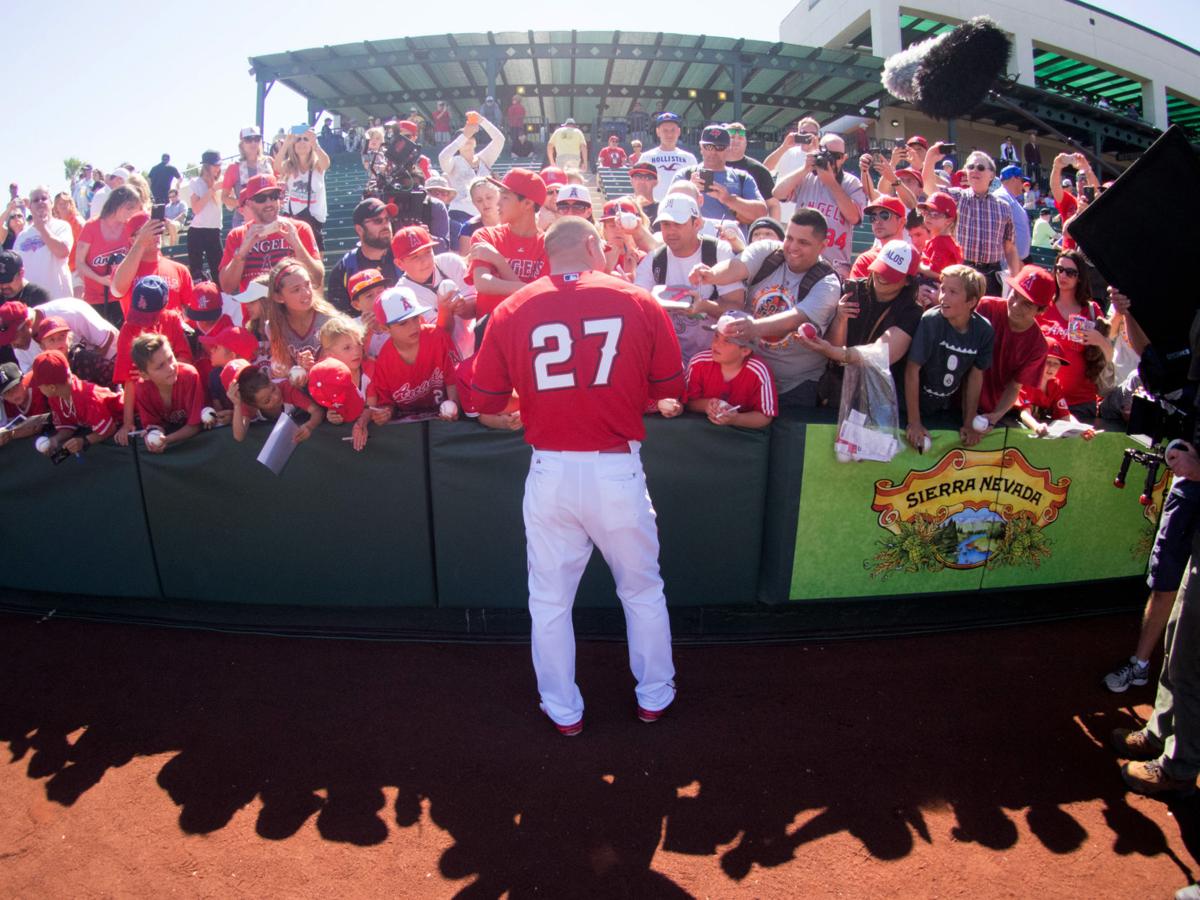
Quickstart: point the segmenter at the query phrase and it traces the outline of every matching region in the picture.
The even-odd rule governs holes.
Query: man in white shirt
[[[658,114],[655,118],[655,130],[660,142],[658,146],[648,151],[643,152],[638,161],[654,165],[658,173],[658,182],[654,189],[654,201],[661,203],[677,173],[683,169],[697,164],[697,159],[692,153],[676,146],[681,133],[680,118],[676,113],[666,111]]]
[[[51,217],[50,192],[45,186],[38,186],[31,191],[30,200],[32,219],[30,225],[17,236],[12,249],[21,255],[27,280],[44,288],[52,298],[73,296],[71,275],[68,266],[68,258],[74,239],[68,222]]]
[[[23,372],[29,371],[35,359],[43,350],[33,337],[43,319],[53,316],[63,320],[70,329],[76,343],[81,343],[97,351],[106,359],[116,359],[118,329],[106,321],[85,301],[69,297],[49,301],[39,306],[30,308],[19,302],[10,301],[0,305],[0,346],[11,345],[17,363]]]

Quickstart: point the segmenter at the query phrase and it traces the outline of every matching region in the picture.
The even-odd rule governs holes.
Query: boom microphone
[[[998,78],[1005,72],[1012,44],[1007,34],[985,15],[971,19],[949,32],[914,45],[885,60],[881,81],[890,94],[902,101],[912,103],[921,111],[934,118],[949,119],[967,115],[981,103]]]

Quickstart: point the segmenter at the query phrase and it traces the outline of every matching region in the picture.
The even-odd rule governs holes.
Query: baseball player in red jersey
[[[612,570],[626,618],[631,668],[636,680],[637,716],[648,723],[659,718],[675,697],[669,621],[658,562],[659,546],[654,515],[638,450],[644,434],[643,413],[649,399],[680,398],[683,386],[679,346],[666,314],[646,291],[605,273],[604,241],[593,225],[580,217],[565,217],[550,227],[545,242],[551,274],[517,291],[494,310],[475,363],[472,390],[481,412],[502,412],[514,388],[519,395],[526,439],[533,449],[523,506],[527,543],[533,660],[543,709],[564,736],[581,732],[584,703],[575,681],[575,646],[571,612],[577,586],[595,544]]]

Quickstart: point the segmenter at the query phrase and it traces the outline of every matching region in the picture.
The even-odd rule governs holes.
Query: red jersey
[[[648,399],[679,398],[683,390],[679,343],[667,314],[644,289],[599,272],[547,276],[513,294],[494,311],[476,359],[472,389],[481,412],[500,412],[515,388],[520,398],[526,441],[537,449],[556,451],[598,451],[645,438],[643,415]]]
[[[1006,386],[1014,381],[1023,386],[1039,385],[1048,349],[1044,335],[1036,323],[1020,333],[1012,331],[1008,319],[1008,305],[1005,300],[995,297],[982,297],[975,310],[991,322],[994,333],[992,365],[984,371],[978,410],[986,414],[994,411]]]
[[[921,255],[921,263],[932,271],[940,274],[947,266],[961,264],[964,260],[961,247],[951,235],[945,234],[930,237]]]
[[[752,354],[746,358],[742,367],[731,380],[726,381],[720,364],[712,360],[711,351],[705,350],[692,357],[686,372],[686,400],[717,398],[738,407],[740,412],[757,412],[773,417],[778,414],[774,381],[768,368],[759,358]]]
[[[244,291],[249,283],[260,275],[270,271],[273,266],[284,258],[294,256],[294,250],[281,232],[275,232],[259,239],[254,245],[246,257],[240,284],[239,291]],[[223,270],[227,267],[241,247],[249,225],[242,225],[232,230],[227,236],[223,255],[219,268]],[[307,223],[296,219],[291,219],[297,230],[300,241],[309,254],[315,258],[320,259],[313,232]]]
[[[103,432],[115,425],[122,412],[122,395],[108,389],[80,379],[72,374],[69,381],[70,397],[66,399],[48,398],[48,403],[54,425],[59,428],[72,428],[80,426],[89,426],[93,432]]]
[[[148,332],[157,332],[163,334],[167,339],[177,360],[181,362],[193,363],[193,355],[185,332],[182,319],[178,313],[170,310],[161,311],[151,325],[138,325],[128,321],[123,324],[118,334],[117,351],[114,366],[113,383],[118,385],[126,382],[137,374],[136,367],[132,364],[131,347],[134,340],[138,335]]]
[[[22,377],[22,381],[26,390],[26,398],[24,404],[18,405],[7,400],[3,400],[3,408],[6,418],[10,420],[19,415],[29,418],[49,412],[49,408],[46,397],[40,390],[31,387],[32,372],[26,372]]]
[[[495,248],[507,261],[510,267],[519,280],[528,284],[542,276],[549,268],[544,249],[544,238],[540,232],[531,236],[519,236],[513,233],[511,226],[502,224],[477,230],[472,237],[471,244],[486,243]],[[476,316],[480,317],[493,311],[506,295],[500,294],[487,294],[479,290],[476,301]],[[494,274],[494,268],[484,263],[471,261],[466,281],[474,286],[474,273],[481,267],[486,271]]]
[[[1045,388],[1029,387],[1022,387],[1019,397],[1020,408],[1030,410],[1035,419],[1042,420],[1048,419],[1052,421],[1069,418],[1070,412],[1063,391],[1063,387],[1057,377],[1048,380]],[[1065,370],[1060,367],[1059,373]]]
[[[1036,321],[1046,336],[1057,340],[1069,364],[1058,371],[1056,379],[1061,382],[1068,406],[1093,402],[1096,398],[1096,385],[1086,377],[1083,355],[1085,344],[1071,340],[1068,334],[1068,324],[1059,311],[1056,304],[1052,302],[1038,315]],[[1094,301],[1089,301],[1088,315],[1093,321],[1102,314],[1100,308]]]
[[[1064,189],[1062,193],[1062,198],[1057,205],[1062,221],[1064,222],[1074,216],[1078,209],[1078,201],[1075,195]]]
[[[862,252],[856,259],[849,273],[849,278],[854,279],[866,279],[870,277],[869,265],[877,258],[879,252],[879,248],[872,247],[867,250]]]
[[[619,168],[625,165],[627,158],[625,151],[619,147],[611,147],[607,146],[599,152],[598,157],[601,166],[609,168]]]
[[[448,333],[432,324],[421,323],[417,357],[411,365],[403,360],[391,339],[386,343],[377,357],[371,383],[372,392],[380,403],[394,403],[400,415],[421,412],[437,411],[440,405],[447,397],[447,386],[454,383],[454,372],[459,360],[455,347]]]
[[[137,417],[143,427],[158,426],[169,432],[186,425],[200,425],[205,396],[204,386],[197,369],[185,363],[179,363],[177,379],[172,387],[170,405],[165,407],[157,385],[145,378],[138,378],[135,389],[135,407]]]
[[[110,275],[129,252],[133,238],[122,228],[121,233],[116,239],[109,241],[104,237],[100,221],[96,217],[85,224],[79,235],[79,241],[88,245],[87,259],[83,260],[97,275]],[[106,288],[90,278],[83,277],[84,299],[92,305],[104,304],[106,295]]]
[[[138,266],[134,280],[125,294],[118,298],[124,315],[128,315],[132,287],[139,279],[148,275],[156,275],[163,278],[167,283],[169,290],[166,309],[182,311],[184,305],[190,305],[193,299],[193,280],[189,269],[186,266],[157,253],[154,259],[142,261]]]

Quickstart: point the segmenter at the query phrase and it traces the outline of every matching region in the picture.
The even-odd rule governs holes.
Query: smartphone
[[[151,220],[157,221],[161,221],[165,219],[165,204],[154,204],[152,207],[151,216]]]
[[[713,186],[714,180],[714,171],[702,168],[699,171],[704,187],[705,191],[707,191]]]
[[[940,149],[943,154],[951,154],[957,151],[957,143],[942,143]]]
[[[808,133],[801,133],[797,132],[794,136],[795,143],[806,145],[811,144],[816,139],[816,135]]]
[[[1090,203],[1096,199],[1096,190],[1094,186],[1089,185],[1082,188],[1082,196]]]
[[[311,128],[306,124],[294,125],[290,130],[291,134],[299,136],[305,134]]]

